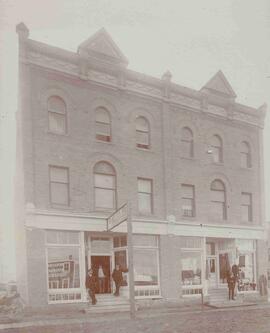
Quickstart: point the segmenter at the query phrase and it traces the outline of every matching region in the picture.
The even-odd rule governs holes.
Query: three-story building
[[[17,178],[16,182],[17,275],[19,289],[31,305],[65,302],[80,302],[86,300],[85,277],[88,268],[102,266],[107,280],[106,294],[113,292],[111,274],[115,264],[128,268],[127,239],[124,223],[112,232],[106,232],[107,217],[128,201],[131,205],[131,217],[133,230],[135,298],[164,298],[197,297],[203,289],[205,294],[226,286],[226,274],[233,264],[238,264],[241,271],[241,292],[256,293],[258,277],[266,271],[266,249],[264,228],[262,135],[265,112],[265,107],[255,109],[235,102],[236,95],[222,72],[218,72],[199,92],[173,83],[171,74],[167,71],[160,79],[128,70],[128,60],[103,28],[80,45],[76,53],[31,40],[26,26],[22,23],[17,26],[19,42],[19,106],[17,118]],[[122,292],[128,296],[128,273],[126,273]]]

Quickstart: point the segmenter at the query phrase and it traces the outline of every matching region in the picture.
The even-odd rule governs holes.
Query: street
[[[256,308],[246,307],[244,308],[222,310],[212,310],[194,313],[194,312],[185,313],[157,314],[151,317],[146,317],[141,314],[134,320],[124,319],[117,320],[117,313],[111,321],[88,323],[85,322],[73,324],[66,324],[54,326],[47,326],[18,328],[1,330],[4,333],[77,333],[86,333],[90,332],[105,333],[141,333],[198,333],[216,333],[220,332],[225,333],[270,333],[270,308]]]

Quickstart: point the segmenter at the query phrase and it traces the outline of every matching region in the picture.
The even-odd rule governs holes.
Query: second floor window
[[[51,204],[55,205],[59,205],[68,206],[69,204],[69,172],[68,168],[55,166],[50,166],[49,169],[50,194],[50,200]]]
[[[188,158],[192,158],[194,155],[193,138],[193,134],[191,130],[187,127],[183,127],[181,131],[181,152],[182,156]]]
[[[241,208],[242,222],[251,222],[252,220],[252,195],[249,193],[242,192],[241,197]]]
[[[116,174],[114,169],[111,164],[102,161],[97,163],[94,168],[94,191],[95,209],[109,209],[111,210],[116,208]]]
[[[138,117],[136,120],[136,145],[138,148],[149,149],[150,147],[150,130],[148,121],[143,117]]]
[[[182,215],[186,217],[194,217],[195,215],[195,195],[194,186],[192,185],[182,184],[181,188],[182,196]]]
[[[48,100],[47,104],[48,110],[48,123],[49,131],[50,131],[57,134],[66,134],[67,130],[66,109],[66,105],[62,98],[61,98],[57,96],[51,96]]]
[[[96,125],[96,139],[100,141],[110,142],[111,140],[111,124],[110,115],[108,111],[104,108],[102,107],[100,107],[96,109],[95,117]]]
[[[240,155],[241,161],[240,159],[241,167],[246,168],[251,168],[251,152],[250,145],[246,142],[245,141],[241,143],[241,148]]]
[[[226,220],[227,218],[226,197],[226,192],[225,187],[222,181],[220,180],[214,180],[211,184],[211,212],[214,219],[222,220]]]
[[[152,214],[153,212],[153,189],[152,180],[150,179],[138,178],[138,207],[139,213],[144,214]]]
[[[212,152],[213,162],[218,163],[222,163],[223,161],[223,145],[222,140],[218,135],[214,135],[211,140],[211,148]]]

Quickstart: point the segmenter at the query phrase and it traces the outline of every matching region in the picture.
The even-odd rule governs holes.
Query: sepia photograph
[[[270,0],[143,0],[0,0],[0,332],[11,333],[270,333]]]

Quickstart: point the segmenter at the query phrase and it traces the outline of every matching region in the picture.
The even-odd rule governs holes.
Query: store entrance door
[[[98,281],[98,287],[96,293],[102,294],[106,294],[111,293],[111,257],[109,256],[91,256],[91,266],[93,269]]]
[[[207,269],[208,274],[209,288],[216,288],[217,286],[217,260],[216,256],[208,256],[206,261]]]

